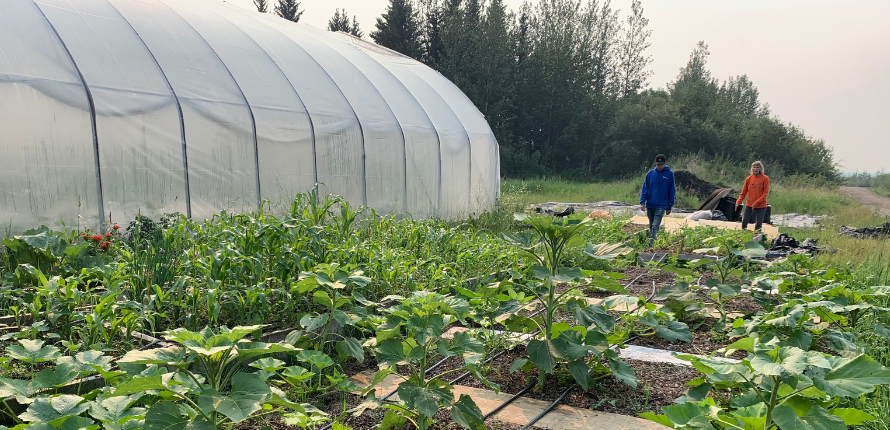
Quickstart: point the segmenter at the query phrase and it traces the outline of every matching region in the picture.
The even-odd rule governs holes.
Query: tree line
[[[507,177],[557,176],[575,179],[612,179],[640,173],[659,152],[671,157],[686,154],[726,158],[746,164],[758,158],[767,164],[767,168],[788,175],[811,175],[838,182],[840,174],[830,148],[824,142],[806,135],[801,129],[774,116],[753,83],[745,74],[720,81],[707,70],[708,46],[702,41],[695,47],[675,80],[663,88],[649,88],[651,58],[647,53],[652,35],[641,0],[633,0],[624,14],[608,0],[540,0],[532,4],[527,2],[517,11],[508,10],[502,0],[390,0],[370,35],[374,42],[421,61],[450,79],[471,99],[487,119],[500,145],[502,174]],[[338,10],[329,23],[329,30],[362,35],[357,22]]]

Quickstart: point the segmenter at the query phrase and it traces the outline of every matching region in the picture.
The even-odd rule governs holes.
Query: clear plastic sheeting
[[[59,39],[36,5],[30,0],[3,0],[0,10],[0,161],[3,165],[0,171],[0,223],[4,235],[14,234],[42,224],[57,226],[62,222],[70,226],[99,228],[99,202],[90,107],[83,83]]]
[[[222,210],[239,211],[257,210],[259,203],[255,132],[251,113],[239,88],[224,64],[203,38],[177,13],[158,0],[110,0],[139,35],[153,55],[172,86],[181,104],[185,128],[191,213],[194,218],[205,219]]]
[[[350,105],[331,78],[300,45],[299,41],[284,34],[280,29],[294,24],[247,11],[239,7],[227,5],[228,14],[219,13],[235,22],[267,52],[288,78],[291,84],[301,98],[311,118],[314,133],[316,174],[316,181],[323,184],[321,191],[340,195],[354,204],[364,204],[364,188],[362,128]]]
[[[410,213],[416,217],[462,218],[494,207],[499,190],[498,145],[482,115],[456,87],[435,71],[405,56],[347,35],[326,32],[214,0],[1,0],[0,7],[0,152],[5,167],[0,172],[0,220],[6,236],[40,225],[102,228],[103,222],[125,223],[138,214],[156,217],[177,211],[203,220],[220,211],[256,211],[262,199],[271,201],[273,210],[320,182],[322,191],[341,195],[353,204],[367,204],[381,213]]]
[[[137,35],[106,0],[73,3],[66,0],[38,0],[37,4],[63,39],[91,92],[95,107],[100,171],[103,188],[104,220],[125,222],[140,214],[156,218],[166,213],[186,213],[186,193],[179,111],[176,101],[162,73]]]
[[[232,22],[215,12],[218,8],[208,8],[199,3],[162,0],[191,25],[207,42],[225,64],[238,84],[251,108],[256,124],[256,130],[261,198],[275,201],[280,197],[289,200],[297,193],[311,188],[315,182],[315,168],[310,120],[300,99],[288,80],[269,55],[247,34]]]
[[[389,71],[363,51],[332,39],[328,33],[306,27],[306,31],[312,31],[317,40],[335,50],[357,66],[374,86],[378,89],[400,124],[404,138],[406,198],[406,208],[411,215],[418,217],[428,217],[437,215],[438,203],[438,187],[440,176],[438,136],[429,118],[422,107],[403,84]]]

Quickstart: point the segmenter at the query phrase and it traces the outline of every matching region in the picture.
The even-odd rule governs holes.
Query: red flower
[[[110,243],[106,241],[103,241],[99,246],[102,248],[106,248],[108,247]]]
[[[114,236],[110,233],[107,233],[106,232],[105,237],[111,237]]]
[[[102,236],[98,235],[94,235],[90,238],[95,241],[99,241],[102,240]]]
[[[115,230],[117,230],[121,227],[118,225],[114,225],[113,228]]]
[[[82,233],[82,239],[86,239],[87,238],[87,234],[86,233]]]

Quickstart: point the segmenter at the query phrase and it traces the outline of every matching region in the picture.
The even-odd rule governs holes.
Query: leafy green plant
[[[664,416],[646,412],[641,416],[673,428],[694,428],[703,429],[726,428],[760,430],[783,429],[811,429],[844,430],[850,425],[858,425],[875,418],[857,409],[841,407],[845,399],[854,399],[874,391],[877,386],[890,384],[890,371],[868,356],[837,357],[809,350],[809,345],[775,340],[768,343],[761,343],[754,337],[742,339],[727,347],[728,351],[739,349],[750,352],[747,358],[738,363],[684,355],[677,356],[689,362],[707,378],[695,380],[685,396],[678,399],[681,404],[663,407]]]
[[[620,337],[627,338],[632,335],[641,336],[658,336],[670,342],[682,341],[687,342],[692,342],[692,335],[686,323],[677,320],[673,314],[660,311],[658,306],[647,302],[641,297],[636,297],[625,295],[616,295],[605,298],[602,305],[608,310],[613,309],[622,313],[619,317],[620,328],[616,328],[615,332],[623,332]]]
[[[464,321],[469,312],[469,305],[463,299],[422,291],[414,293],[399,304],[385,310],[387,316],[386,321],[377,331],[377,347],[375,351],[378,363],[386,367],[376,373],[372,382],[363,392],[365,396],[389,375],[396,375],[402,379],[398,386],[399,403],[383,403],[372,394],[353,411],[356,416],[368,409],[383,408],[388,410],[379,429],[383,430],[400,426],[409,421],[421,430],[426,430],[433,421],[432,417],[443,407],[451,407],[451,417],[464,428],[484,429],[482,413],[469,396],[463,395],[455,402],[451,387],[443,376],[456,372],[469,371],[494,388],[478,371],[476,367],[482,359],[484,350],[482,343],[463,332],[455,333],[451,340],[442,337],[444,326],[452,319]],[[462,357],[464,365],[429,378],[428,368],[441,357]],[[407,370],[405,376],[396,372],[396,366],[404,366]]]
[[[131,351],[117,362],[122,364],[143,365],[161,365],[176,369],[171,373],[156,373],[148,376],[138,376],[116,387],[111,396],[128,396],[154,390],[173,400],[156,403],[149,408],[145,416],[145,428],[167,428],[173,425],[194,428],[219,428],[227,422],[236,423],[241,422],[262,409],[264,404],[271,404],[301,412],[306,412],[303,406],[287,401],[282,392],[273,389],[257,374],[244,371],[243,364],[249,360],[278,353],[297,353],[298,349],[286,343],[266,343],[247,340],[246,336],[257,333],[262,326],[248,326],[229,329],[222,327],[215,333],[208,328],[196,333],[182,328],[167,332],[164,337],[181,345],[142,351]]]
[[[575,380],[586,390],[593,386],[594,380],[590,375],[591,371],[607,376],[610,371],[621,380],[635,386],[636,380],[632,369],[617,357],[606,336],[615,326],[615,321],[600,304],[592,305],[566,296],[577,291],[572,288],[557,295],[557,285],[561,283],[572,283],[584,276],[578,268],[561,266],[566,250],[585,244],[580,233],[589,219],[560,219],[517,215],[517,220],[522,220],[531,227],[532,231],[502,236],[508,241],[522,250],[522,254],[533,259],[535,264],[530,268],[531,276],[527,283],[528,289],[542,305],[543,318],[531,318],[515,315],[508,319],[505,325],[512,330],[536,326],[543,334],[543,339],[529,340],[527,347],[529,359],[520,358],[511,366],[511,371],[527,368],[531,363],[540,369],[536,390],[542,389],[547,375],[553,372],[559,362],[565,359]],[[561,309],[573,315],[581,325],[573,327],[568,324],[554,325],[554,315]],[[589,254],[592,258],[607,259],[614,255],[616,247],[602,253],[602,246],[588,246]],[[609,367],[603,366],[597,358],[586,360],[590,353],[608,357]]]

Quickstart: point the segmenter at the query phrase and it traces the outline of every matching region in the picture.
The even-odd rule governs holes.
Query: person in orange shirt
[[[746,229],[749,222],[754,218],[755,222],[755,230],[761,230],[767,207],[767,198],[770,188],[769,179],[765,174],[762,161],[755,161],[751,166],[750,175],[745,179],[742,191],[736,203],[737,212],[747,197],[747,204],[742,219],[742,229]]]

